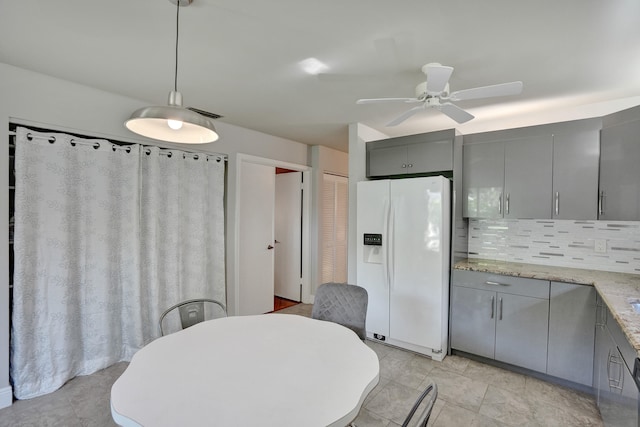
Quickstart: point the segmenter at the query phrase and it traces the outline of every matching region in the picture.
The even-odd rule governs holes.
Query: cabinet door
[[[597,191],[598,183],[600,144],[600,136],[598,131],[589,131],[570,134],[554,135],[553,140],[553,202],[552,219],[597,220],[598,196]]]
[[[495,341],[496,293],[489,291],[457,286],[452,286],[451,318],[451,347],[462,351],[493,359]]]
[[[620,408],[617,421],[620,421],[616,425],[635,427],[639,425],[639,394],[638,387],[634,381],[633,377],[630,370],[634,368],[625,365],[622,374],[622,390],[620,394],[616,396],[616,402]],[[621,358],[619,351],[617,357]]]
[[[638,427],[638,392],[637,387],[620,354],[614,341],[609,334],[606,328],[598,328],[596,335],[596,351],[599,355],[597,359],[599,364],[598,397],[597,401],[604,424],[608,426],[633,427]]]
[[[593,386],[593,355],[596,311],[595,300],[595,289],[589,286],[555,282],[551,282],[551,289],[549,315],[549,329],[547,374],[589,386]]]
[[[547,359],[547,351],[549,304],[549,300],[502,293],[497,293],[497,314],[495,348],[495,359],[511,364],[546,373]]]
[[[551,219],[552,161],[553,150],[552,135],[545,136],[529,137],[505,142],[504,191],[504,218],[523,219]]]
[[[503,214],[502,204],[504,176],[504,143],[499,141],[487,143],[471,144],[463,146],[463,216],[473,218],[502,218]]]
[[[387,176],[410,173],[407,169],[407,146],[395,146],[397,147],[379,148],[369,150],[368,167],[367,177],[377,176]]]
[[[426,173],[453,170],[453,143],[450,139],[438,142],[433,142],[407,145],[407,168],[406,173]]]
[[[599,219],[608,220],[640,220],[640,169],[637,164],[640,157],[640,120],[604,129],[601,132],[600,182],[601,208]]]

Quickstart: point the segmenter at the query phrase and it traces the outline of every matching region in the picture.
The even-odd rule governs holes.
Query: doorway
[[[302,172],[277,167],[275,171],[276,175],[275,182],[274,249],[274,287],[275,305],[274,310],[278,310],[278,304],[285,307],[290,305],[287,301],[300,303],[302,299],[302,230],[303,223],[302,218]]]
[[[298,302],[308,302],[310,298],[310,275],[309,271],[310,237],[310,193],[311,167],[283,162],[246,155],[238,154],[237,161],[237,185],[238,191],[236,216],[237,255],[234,267],[237,279],[236,288],[238,315],[249,315],[266,313],[274,310],[276,263],[277,258],[294,259],[293,267],[290,265],[284,269],[294,274],[286,297]],[[276,235],[277,205],[291,205],[291,218],[298,218],[298,225],[288,227],[291,236],[281,235],[282,239]],[[299,198],[295,201],[283,202],[281,198],[276,199],[276,182],[289,181],[289,187],[298,189]],[[292,172],[276,174],[276,168],[285,169]],[[277,178],[278,175],[289,176],[283,179]],[[278,257],[276,253],[283,253],[284,257]],[[294,219],[284,220],[291,223]]]

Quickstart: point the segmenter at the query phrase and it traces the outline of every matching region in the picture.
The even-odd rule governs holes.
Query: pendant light
[[[176,6],[176,34],[174,90],[170,92],[167,106],[156,106],[146,107],[136,110],[125,123],[126,127],[133,132],[152,139],[177,143],[186,143],[193,144],[215,142],[219,137],[211,119],[188,109],[182,106],[182,95],[177,89],[178,59],[179,13],[180,7],[190,5],[193,0],[168,0]]]

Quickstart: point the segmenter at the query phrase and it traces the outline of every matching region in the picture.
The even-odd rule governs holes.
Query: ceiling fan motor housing
[[[427,83],[426,81],[417,85],[415,89],[416,98],[421,101],[423,101],[429,98],[438,97],[448,97],[449,93],[449,84],[447,83],[443,91],[438,93],[432,94],[427,93]]]

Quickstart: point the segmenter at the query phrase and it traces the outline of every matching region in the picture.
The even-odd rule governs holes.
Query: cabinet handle
[[[598,211],[600,216],[602,216],[604,213],[603,207],[604,191],[601,191],[599,195],[598,204]]]
[[[491,281],[486,281],[485,284],[495,286],[510,286],[509,284],[497,282]]]
[[[559,192],[555,192],[555,214],[556,216],[559,215]]]
[[[501,193],[500,192],[498,199],[498,210],[499,214],[502,214],[502,198],[503,194]]]
[[[596,304],[596,327],[602,327],[606,326],[607,315],[606,310],[604,306],[601,302],[602,301],[598,301]]]
[[[500,303],[499,312],[499,320],[502,320],[503,316],[503,299],[501,298],[499,298],[499,305]]]
[[[402,166],[402,168],[406,168],[407,166],[407,165],[403,163]]]
[[[622,362],[619,362],[616,355],[611,353],[611,348],[609,351],[607,367],[607,373],[609,385],[609,389],[623,390],[623,383],[624,377],[622,376],[624,367],[622,366]],[[618,379],[611,379],[611,365],[618,365]]]
[[[408,164],[409,169],[410,168],[413,167],[413,164],[409,163],[411,164]]]
[[[494,308],[495,298],[493,295],[491,298],[491,314],[490,318],[493,319],[494,317]]]
[[[508,216],[510,209],[510,193],[508,193],[506,194],[505,207],[505,214],[507,214]]]

